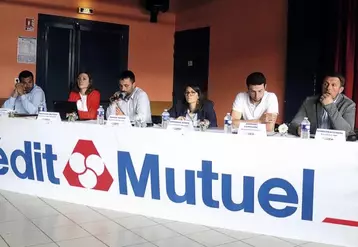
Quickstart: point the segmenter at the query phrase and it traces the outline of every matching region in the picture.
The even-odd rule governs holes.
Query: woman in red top
[[[88,120],[97,118],[97,110],[100,104],[100,95],[99,91],[93,89],[92,78],[90,74],[86,72],[78,74],[77,82],[70,94],[68,101],[77,103],[78,114],[80,119],[88,119]]]

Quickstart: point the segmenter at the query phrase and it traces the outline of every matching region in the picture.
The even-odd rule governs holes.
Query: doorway
[[[207,94],[208,88],[209,66],[210,29],[210,28],[211,27],[200,28],[175,32],[174,57],[174,74],[173,97],[174,104],[178,101],[182,100],[184,95],[184,88],[187,83],[192,83],[200,87],[205,96]]]
[[[94,87],[100,91],[101,95],[101,101],[107,101],[112,94],[118,90],[118,79],[122,71],[127,69],[128,63],[128,46],[129,26],[56,16],[39,14],[38,23],[37,67],[37,84],[42,87],[46,95],[47,107],[49,111],[53,110],[53,101],[66,101],[70,91],[76,81],[78,73],[83,72],[87,72],[91,74],[93,79]]]

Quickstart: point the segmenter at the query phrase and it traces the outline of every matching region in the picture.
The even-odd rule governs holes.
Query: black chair
[[[152,116],[152,123],[155,124],[161,124],[162,120],[162,117],[161,116],[153,115]]]

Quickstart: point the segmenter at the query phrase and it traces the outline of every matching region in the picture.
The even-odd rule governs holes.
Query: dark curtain
[[[346,0],[288,0],[288,19],[287,42],[286,77],[284,114],[285,122],[290,122],[293,118],[304,100],[309,96],[321,94],[321,87],[324,75],[328,71],[334,71],[337,31],[338,3]]]
[[[358,23],[357,25],[358,17],[358,0],[340,0],[339,3],[338,26],[338,34],[336,37],[336,45],[335,68],[336,71],[343,73],[346,79],[345,94],[355,102],[358,103],[358,33]],[[356,116],[355,127],[358,128],[358,111],[356,111]]]

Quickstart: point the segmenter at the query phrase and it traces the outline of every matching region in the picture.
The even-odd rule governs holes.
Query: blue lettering
[[[218,180],[218,173],[213,173],[212,170],[212,162],[210,161],[202,161],[202,171],[198,171],[197,173],[197,177],[202,179],[202,196],[204,204],[209,207],[215,208],[219,208],[219,201],[214,200],[212,197],[212,181],[214,180]]]
[[[46,164],[48,176],[49,181],[54,184],[60,184],[60,179],[55,176],[54,167],[54,161],[58,160],[57,159],[57,155],[53,154],[52,145],[45,144],[45,153],[42,154],[42,157],[45,161],[46,159]],[[42,173],[42,168],[41,171]]]
[[[32,142],[28,141],[24,141],[24,150],[17,149],[12,152],[10,156],[10,166],[14,174],[21,179],[27,179],[39,181],[44,183],[43,161],[44,159],[46,164],[48,176],[49,181],[54,184],[60,184],[60,180],[55,176],[54,169],[54,163],[57,159],[57,155],[53,154],[52,145],[45,144],[45,152],[41,154],[41,143],[37,142],[33,142],[33,151],[32,148]],[[5,175],[9,169],[9,165],[8,158],[6,154],[3,149],[0,149],[0,165],[4,165],[0,169],[0,175]],[[24,167],[18,168],[19,162],[18,164],[19,159],[23,159]]]
[[[152,199],[160,200],[159,179],[159,166],[158,155],[146,154],[143,165],[141,171],[139,180],[134,169],[132,161],[129,152],[124,152],[118,151],[118,168],[119,186],[120,194],[128,195],[127,180],[127,173],[131,183],[135,196],[140,197],[144,197],[144,196],[148,182],[149,174],[151,177],[150,185],[151,184]]]
[[[34,145],[34,155],[35,165],[37,180],[43,182],[44,180],[42,165],[42,160],[41,153],[35,152],[35,150],[37,150],[41,151],[41,144],[39,142],[35,142]]]
[[[180,203],[187,202],[187,204],[195,205],[196,201],[195,196],[195,171],[185,170],[185,190],[184,195],[178,195],[175,190],[175,170],[172,168],[166,168],[166,187],[168,198],[172,201],[176,203]]]
[[[263,210],[270,215],[277,217],[288,217],[295,213],[298,207],[287,206],[283,209],[277,209],[271,206],[270,201],[294,204],[298,204],[298,195],[295,189],[292,184],[285,180],[277,178],[274,178],[267,181],[260,187],[258,195],[259,202]],[[314,170],[306,169],[303,170],[302,201],[302,211],[301,220],[313,221],[313,208],[314,186]],[[286,192],[286,195],[280,195],[270,194],[270,190],[274,188],[280,188]]]
[[[313,219],[313,208],[314,188],[314,178],[315,170],[305,169],[303,171],[303,175],[302,196],[302,214],[301,219],[303,220],[312,221]]]
[[[14,151],[11,155],[10,159],[11,167],[16,176],[20,178],[21,179],[27,179],[34,180],[34,173],[32,161],[32,157],[31,142],[25,140],[24,145],[24,151],[18,149]],[[22,174],[19,170],[17,166],[17,160],[18,158],[22,158],[24,160],[25,164],[25,170]]]
[[[239,211],[244,210],[244,212],[250,213],[254,213],[254,181],[255,181],[254,177],[250,177],[246,176],[244,177],[243,192],[243,198],[242,202],[238,204],[232,201],[232,176],[228,174],[222,174],[222,196],[223,204],[228,210],[233,211]]]
[[[202,202],[207,206],[211,208],[220,208],[220,201],[213,199],[213,180],[221,180],[221,189],[222,203],[226,209],[234,212],[241,211],[248,213],[255,213],[255,178],[250,176],[243,176],[242,202],[234,202],[232,174],[219,174],[213,171],[212,161],[202,160],[202,169],[198,171],[192,170],[185,170],[185,181],[176,182],[175,175],[175,168],[165,167],[165,185],[168,198],[175,203],[185,203],[191,205],[196,205],[196,178],[201,179],[202,197]],[[281,178],[271,178],[258,187],[258,195],[257,193],[258,205],[269,215],[279,218],[284,218],[295,214],[299,205],[302,211],[301,220],[313,221],[314,175],[314,170],[304,169],[302,181],[302,205],[299,204],[299,197],[297,191],[291,183]],[[128,195],[128,191],[127,176],[136,197],[144,197],[150,174],[151,195],[152,199],[160,200],[159,171],[159,159],[158,155],[146,154],[140,173],[139,180],[136,173],[129,153],[118,151],[118,162],[119,188],[120,194]],[[177,193],[177,187],[179,183],[185,185],[185,190],[182,194]],[[274,207],[271,203],[278,203],[289,204],[279,208]],[[284,192],[279,194],[271,192],[275,189],[279,189]]]
[[[263,210],[270,215],[281,218],[290,216],[295,213],[298,207],[287,206],[283,209],[277,209],[273,207],[270,203],[272,201],[277,202],[296,204],[298,203],[298,196],[296,191],[292,185],[287,181],[282,179],[276,178],[272,178],[274,179],[270,179],[263,183],[259,190],[258,195],[259,202]],[[280,188],[286,192],[286,195],[269,194],[273,188]]]
[[[2,167],[0,169],[0,175],[5,175],[8,171],[9,169],[8,165],[9,167],[8,159],[4,151],[0,147],[0,165],[2,165]]]

